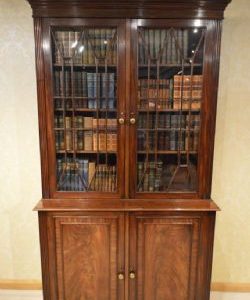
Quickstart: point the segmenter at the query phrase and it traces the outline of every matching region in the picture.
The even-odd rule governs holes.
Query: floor
[[[0,300],[42,300],[42,295],[41,291],[18,291],[4,290],[0,290]],[[214,292],[210,294],[212,295],[210,300],[250,300],[250,293],[224,293]]]

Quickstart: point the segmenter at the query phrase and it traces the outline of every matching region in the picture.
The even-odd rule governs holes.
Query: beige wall
[[[40,279],[40,266],[38,232],[36,213],[30,211],[41,196],[40,171],[35,76],[33,28],[30,8],[24,0],[0,0],[0,139],[1,143],[0,202],[0,218],[1,222],[0,231],[0,279]],[[218,217],[216,233],[213,277],[213,281],[230,282],[250,282],[250,218],[248,218],[250,207],[248,196],[250,192],[250,177],[248,173],[250,169],[250,134],[248,118],[250,114],[249,98],[250,90],[249,76],[250,60],[250,0],[233,0],[232,4],[227,8],[222,43],[222,52],[217,126],[212,196],[222,209]]]
[[[38,129],[34,56],[33,24],[31,16],[31,10],[26,1],[22,0],[0,0],[0,142],[0,214],[0,278],[31,279],[40,277],[39,245],[36,213],[31,211],[37,200],[41,199],[41,194]]]
[[[213,281],[242,282],[250,282],[250,170],[250,72],[250,0],[233,0],[226,10],[223,29],[222,44],[220,77],[218,105],[213,180],[212,197],[218,203],[222,210],[218,215],[216,231],[213,276]]]

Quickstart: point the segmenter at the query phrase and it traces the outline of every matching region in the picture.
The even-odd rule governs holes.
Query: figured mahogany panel
[[[119,250],[121,254],[123,249],[119,249],[119,239],[122,239],[122,235],[118,236],[119,221],[121,222],[117,216],[94,216],[64,216],[55,218],[55,227],[56,253],[57,259],[56,263],[58,282],[58,300],[108,300],[123,299],[122,294],[118,297],[118,286],[117,275],[119,267]]]
[[[132,236],[130,257],[132,260],[129,267],[136,273],[137,281],[131,279],[131,299],[144,300],[164,300],[168,299],[175,300],[191,300],[195,299],[196,291],[196,285],[199,244],[199,218],[179,217],[156,215],[143,215],[131,217],[130,227],[136,229],[136,238]],[[137,263],[133,263],[132,254],[136,250]]]

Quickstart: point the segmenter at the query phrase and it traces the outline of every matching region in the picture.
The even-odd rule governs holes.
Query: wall
[[[0,233],[1,240],[0,255],[0,279],[40,279],[40,264],[37,219],[32,209],[41,196],[37,109],[36,100],[33,29],[30,6],[23,0],[0,0],[0,123],[1,158],[0,187],[0,218],[1,222]],[[249,238],[250,226],[250,220],[248,216],[250,209],[250,202],[247,195],[250,194],[250,181],[248,173],[250,166],[250,135],[248,118],[250,114],[250,107],[247,103],[250,88],[248,71],[250,67],[250,18],[248,14],[250,10],[250,0],[234,0],[227,10],[222,41],[222,53],[216,139],[212,197],[223,208],[218,217],[216,233],[213,275],[213,281],[224,282],[250,282],[250,242]]]
[[[213,281],[230,282],[250,282],[250,220],[249,216],[250,208],[250,203],[249,199],[250,191],[250,153],[249,149],[250,145],[250,104],[249,100],[250,90],[249,78],[250,60],[250,0],[233,0],[226,10],[222,38],[221,63],[219,89],[216,136],[212,193],[212,197],[219,205],[222,210],[218,215],[217,222],[215,244],[213,275]]]
[[[0,166],[0,218],[1,222],[0,231],[1,242],[0,251],[0,278],[24,279],[40,278],[40,270],[39,247],[37,219],[36,213],[31,211],[41,196],[39,147],[38,132],[38,120],[37,115],[34,48],[33,23],[31,16],[31,10],[27,2],[23,0],[0,0],[0,139],[1,143],[0,154],[1,159]]]

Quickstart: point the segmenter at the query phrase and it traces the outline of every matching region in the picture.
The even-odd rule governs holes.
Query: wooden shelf
[[[139,128],[136,130],[141,131],[151,131],[149,132],[164,131],[162,132],[167,131],[180,131],[180,128],[158,128],[154,129],[150,128],[152,129],[148,128]],[[199,132],[200,130],[200,128],[196,129],[192,128],[193,129],[189,128],[191,129],[183,128],[181,128],[181,131],[187,131],[189,130],[193,132]]]
[[[97,153],[102,154],[117,154],[117,151],[102,151],[86,150],[76,150],[75,153],[77,154],[99,154]],[[59,154],[65,154],[65,152],[71,154],[72,154],[75,152],[72,150],[67,150],[69,151],[63,150],[56,150],[56,153]]]
[[[78,99],[82,100],[81,99],[85,100],[83,99],[90,100],[99,100],[97,99],[104,100],[116,100],[116,96],[115,98],[108,97],[108,99],[105,98],[107,97],[97,97],[99,98],[95,97],[79,96],[55,96],[52,98],[57,99],[62,99],[60,100],[67,99],[73,99],[73,98],[78,100]]]
[[[136,152],[139,154],[156,154],[154,153],[161,154],[170,155],[174,155],[178,154],[178,151],[177,150],[171,151],[173,150],[159,150],[156,152],[153,150],[151,150],[147,152],[148,151],[142,151],[140,150]],[[196,154],[199,152],[195,151],[189,151],[190,154]],[[187,151],[180,151],[182,155],[183,154],[187,154]]]
[[[117,127],[114,127],[110,128],[112,127],[104,128],[103,127],[101,128],[96,129],[98,128],[54,128],[55,131],[65,131],[63,130],[70,131],[95,131],[99,130],[97,131],[102,131],[102,132],[107,130],[107,131],[111,132],[109,131],[117,131]]]
[[[73,64],[73,67],[84,68],[82,69],[87,68],[96,68],[97,66],[97,65],[93,64]],[[108,64],[107,64],[107,68],[116,68],[117,66],[118,65]],[[54,63],[53,66],[56,67],[63,67],[63,64],[58,63]],[[105,68],[106,66],[103,64],[98,64],[98,66],[99,67]],[[69,68],[71,67],[71,64],[65,64],[64,67]]]
[[[171,64],[162,64],[161,63],[160,68],[167,68],[180,67],[181,69],[182,65],[183,64],[173,64],[169,63]],[[150,65],[146,64],[139,64],[138,67],[141,68],[146,68]],[[203,64],[197,63],[192,65],[195,67],[203,67]],[[186,67],[184,68],[191,67],[191,64],[187,63],[186,63],[182,66]],[[151,63],[150,67],[152,68],[156,68],[158,66],[156,65],[152,65]]]
[[[75,108],[74,111],[79,112],[98,112],[96,111],[103,112],[117,112],[117,110],[115,109],[102,109],[104,108],[97,109],[81,108]],[[65,110],[62,108],[55,108],[54,111],[58,112],[62,112]],[[73,112],[73,109],[71,108],[69,109],[65,109],[66,112]]]
[[[140,108],[139,107],[138,112],[147,112],[145,113],[149,112],[151,113],[162,112],[180,112],[180,110],[178,109],[168,108],[154,109]],[[191,113],[199,113],[200,111],[200,109],[194,109],[190,110]],[[182,112],[188,113],[189,111],[188,109],[182,109]]]

